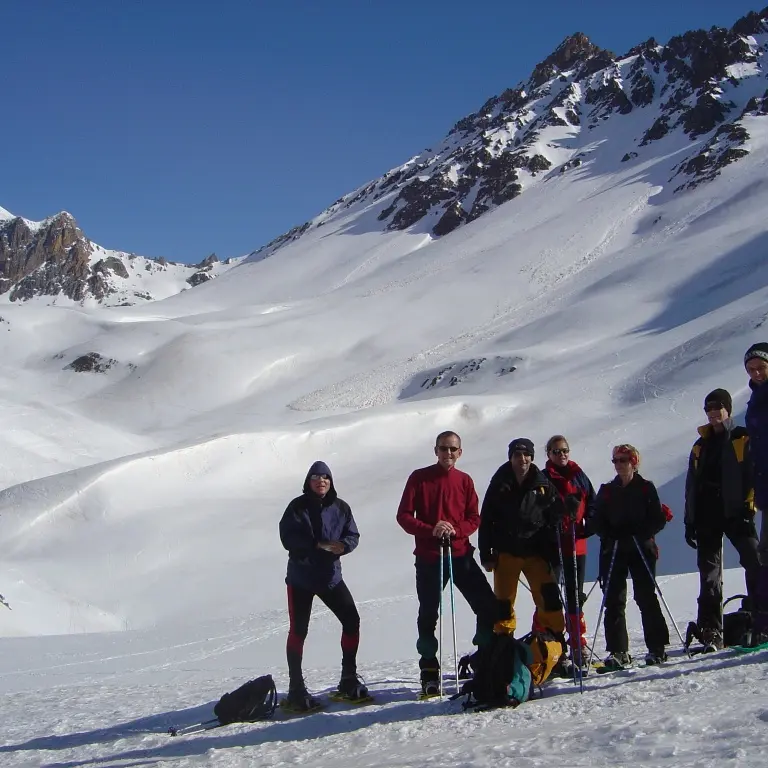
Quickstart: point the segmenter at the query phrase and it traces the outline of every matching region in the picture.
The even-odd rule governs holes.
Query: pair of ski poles
[[[583,693],[583,651],[581,643],[581,611],[579,589],[578,569],[576,549],[575,519],[571,518],[570,523],[572,550],[573,580],[574,588],[573,592],[574,602],[573,611],[569,610],[568,592],[567,583],[565,577],[564,559],[561,539],[558,534],[558,550],[560,565],[560,570],[563,580],[563,592],[565,612],[572,625],[569,631],[572,645],[574,677],[574,684],[578,684],[580,693]]]
[[[439,611],[439,691],[441,698],[444,694],[443,683],[443,621],[444,603],[443,596],[445,581],[445,568],[446,550],[448,550],[447,556],[448,564],[448,577],[450,600],[454,666],[456,693],[459,693],[459,685],[455,611],[454,580],[450,536],[443,536],[440,540],[440,579],[439,586],[440,590]]]
[[[632,538],[638,553],[654,585],[655,590],[658,594],[670,620],[679,638],[685,652],[689,659],[691,654],[685,644],[684,640],[672,613],[665,599],[662,591],[653,573],[638,541],[634,535]],[[605,582],[602,586],[603,596],[590,652],[589,661],[590,666],[593,655],[601,620],[603,615],[611,577],[615,563],[618,546],[618,541],[615,541],[613,547],[609,566]]]

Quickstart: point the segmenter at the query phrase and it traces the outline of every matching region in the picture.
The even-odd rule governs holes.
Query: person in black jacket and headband
[[[653,538],[667,523],[655,485],[641,476],[637,470],[640,460],[639,451],[628,443],[613,447],[612,459],[617,475],[611,482],[601,486],[597,495],[592,527],[601,539],[600,576],[605,594],[605,612],[604,625],[608,655],[604,662],[607,667],[619,668],[631,663],[625,613],[627,593],[627,577],[631,574],[635,601],[639,608],[648,652],[645,658],[646,664],[657,664],[667,660],[665,646],[669,644],[669,632],[657,598],[654,580],[658,549]]]

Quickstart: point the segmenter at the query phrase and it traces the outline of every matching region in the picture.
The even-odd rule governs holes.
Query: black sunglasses
[[[615,457],[617,458],[612,458],[611,461],[614,465],[617,464],[623,464],[630,463],[631,459],[627,457]]]
[[[438,445],[437,449],[442,452],[448,452],[453,453],[457,452],[461,450],[461,448],[456,446]]]
[[[568,448],[553,448],[552,450],[551,448],[551,453],[558,456],[563,455],[568,455],[570,452]]]
[[[523,450],[515,450],[512,455],[515,456],[525,456],[531,458],[532,458],[533,454],[531,452]]]
[[[330,480],[330,476],[326,474],[311,474],[310,476],[310,480],[316,481],[321,480]]]
[[[724,403],[712,401],[705,404],[704,409],[705,412],[718,411],[724,408],[727,409]]]

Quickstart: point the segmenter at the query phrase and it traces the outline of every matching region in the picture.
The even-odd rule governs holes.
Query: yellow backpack
[[[564,642],[555,638],[554,634],[548,632],[531,632],[520,640],[530,646],[533,659],[530,667],[534,686],[540,686],[547,680],[566,649]]]

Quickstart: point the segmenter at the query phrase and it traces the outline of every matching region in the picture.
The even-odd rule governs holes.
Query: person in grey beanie
[[[704,398],[704,409],[708,423],[698,428],[699,435],[690,452],[685,489],[685,540],[697,553],[697,562],[700,578],[697,623],[705,653],[723,649],[722,602],[722,549],[723,535],[727,536],[739,555],[741,565],[744,569],[749,603],[754,607],[759,574],[758,542],[754,519],[755,512],[752,465],[750,454],[750,441],[746,428],[735,426],[731,417],[733,405],[730,393],[724,389],[715,389]]]

